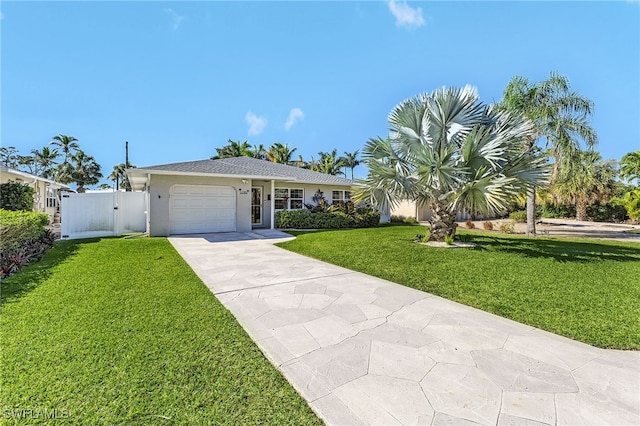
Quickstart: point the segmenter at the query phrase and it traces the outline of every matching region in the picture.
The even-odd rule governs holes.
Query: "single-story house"
[[[173,234],[220,232],[249,232],[255,228],[274,228],[274,215],[278,210],[303,209],[305,204],[315,204],[313,198],[319,191],[329,203],[349,200],[354,184],[353,180],[296,167],[248,157],[238,157],[221,159],[193,161],[126,169],[133,190],[148,192],[147,221],[147,231],[150,236],[165,236]]]
[[[69,186],[38,176],[25,172],[17,170],[0,165],[0,183],[5,183],[11,181],[26,184],[34,189],[34,202],[33,211],[47,213],[50,219],[52,223],[54,214],[60,212],[60,191],[67,191],[74,192]]]

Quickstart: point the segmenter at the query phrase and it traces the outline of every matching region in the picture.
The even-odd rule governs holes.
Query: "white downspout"
[[[271,180],[270,194],[270,229],[275,229],[275,180]]]

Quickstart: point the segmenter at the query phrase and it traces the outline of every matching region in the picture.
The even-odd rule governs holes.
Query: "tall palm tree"
[[[397,105],[389,115],[390,138],[371,139],[363,148],[363,159],[369,170],[368,177],[359,181],[361,185],[356,191],[356,200],[369,202],[375,206],[385,210],[407,199],[427,204],[432,210],[429,240],[442,241],[448,236],[454,237],[456,229],[456,212],[465,209],[473,213],[491,214],[505,210],[509,202],[529,185],[538,186],[548,181],[548,167],[544,158],[534,149],[522,150],[523,143],[534,133],[533,124],[519,114],[499,111],[480,102],[475,88],[468,86],[461,88],[444,88],[406,100]]]
[[[137,167],[130,164],[121,163],[114,166],[112,171],[108,178],[110,180],[114,181],[116,185],[116,190],[123,188],[127,191],[132,191],[131,185],[126,172],[127,168],[133,168]]]
[[[634,179],[640,187],[640,150],[628,153],[623,156],[620,162],[620,177],[626,180],[631,183]]]
[[[80,149],[79,145],[76,138],[72,136],[64,135],[60,134],[52,138],[51,144],[59,147],[62,152],[64,156],[63,163],[66,163],[74,152]]]
[[[577,220],[587,220],[587,206],[596,201],[608,201],[613,194],[616,173],[615,162],[611,160],[603,161],[601,155],[594,151],[582,151],[577,154],[577,160],[569,166],[562,168],[551,190],[561,202],[571,202],[575,204]]]
[[[516,76],[510,81],[505,90],[499,108],[504,110],[518,112],[522,114],[534,123],[534,130],[526,143],[526,149],[531,149],[540,141],[544,140],[546,145],[555,161],[551,181],[555,180],[562,167],[572,163],[581,148],[580,141],[584,141],[589,150],[597,144],[597,134],[590,125],[588,119],[593,112],[594,106],[593,102],[575,92],[571,91],[569,80],[565,77],[552,72],[549,78],[539,83],[531,83],[525,77]],[[535,236],[535,187],[530,187],[527,192],[527,233]]]
[[[75,182],[77,186],[77,192],[82,193],[86,192],[85,186],[97,184],[102,177],[101,166],[96,162],[95,158],[86,154],[82,150],[78,150],[70,157],[73,168],[71,172],[71,182]]]
[[[351,179],[355,178],[354,177],[354,168],[361,164],[359,158],[358,160],[359,150],[357,150],[351,153],[345,151],[344,155],[346,156],[342,157],[344,167],[350,169],[351,171]]]
[[[287,144],[283,144],[276,142],[271,145],[269,149],[266,153],[266,156],[269,161],[282,164],[289,164],[291,161],[293,155],[297,148],[290,148]]]
[[[252,154],[251,147],[247,140],[242,142],[236,141],[229,139],[227,144],[220,148],[215,148],[218,154],[210,158],[214,159],[229,158],[246,156],[250,157],[254,156]]]
[[[267,152],[265,149],[263,144],[258,144],[260,145],[254,145],[250,150],[250,157],[265,160],[267,159]]]
[[[336,175],[343,174],[342,170],[341,170],[344,165],[343,163],[343,159],[337,155],[337,149],[334,149],[330,152],[325,152],[323,151],[318,153],[319,157],[318,161],[314,161],[312,156],[311,169],[319,172],[332,175]]]
[[[45,146],[40,150],[35,149],[31,151],[35,158],[35,160],[38,165],[40,169],[40,175],[45,178],[52,178],[54,174],[54,167],[57,163],[56,159],[60,156],[57,149],[52,149],[47,146]]]
[[[25,171],[31,174],[38,175],[39,169],[34,157],[30,156],[18,155],[17,160],[18,165],[25,169]]]

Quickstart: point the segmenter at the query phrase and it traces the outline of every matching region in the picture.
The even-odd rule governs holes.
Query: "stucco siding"
[[[151,236],[168,236],[171,232],[170,201],[172,185],[188,185],[231,186],[236,192],[236,232],[249,232],[251,229],[251,210],[250,212],[251,182],[243,184],[242,179],[188,176],[164,175],[151,175],[149,190],[150,199],[149,218],[149,232]]]

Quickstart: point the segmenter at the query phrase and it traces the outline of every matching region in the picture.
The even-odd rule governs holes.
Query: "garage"
[[[179,185],[174,185],[171,190],[170,201],[170,211],[171,233],[176,234],[204,233],[215,232],[236,232],[236,194],[234,188],[230,186]]]

